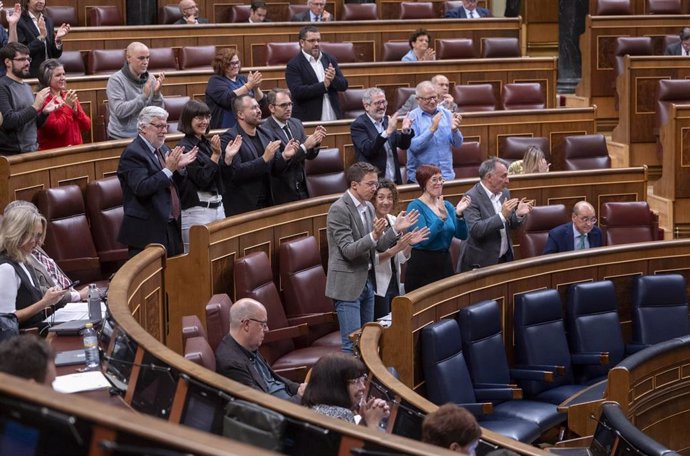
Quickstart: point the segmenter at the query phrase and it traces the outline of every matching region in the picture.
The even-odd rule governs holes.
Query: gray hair
[[[495,158],[490,158],[481,163],[479,170],[479,175],[480,179],[484,179],[485,176],[496,169],[497,164],[501,164],[508,168],[508,163],[504,160],[500,158],[494,157]]]
[[[159,118],[167,121],[168,116],[168,112],[164,109],[160,107],[156,106],[148,106],[143,108],[138,117],[137,122],[137,126],[139,130],[141,130],[151,123],[154,118]]]
[[[362,102],[365,104],[369,104],[372,100],[375,95],[383,94],[385,97],[385,92],[381,89],[377,87],[373,87],[366,89],[364,93],[362,98]]]
[[[435,87],[433,85],[430,81],[422,81],[416,86],[415,93],[416,96],[419,97],[421,96],[423,90],[427,88],[430,88],[435,91]]]

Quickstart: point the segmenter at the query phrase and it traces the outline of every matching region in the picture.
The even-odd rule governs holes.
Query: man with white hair
[[[332,16],[325,8],[326,4],[326,0],[308,0],[307,3],[308,9],[304,12],[295,14],[290,20],[294,22],[324,22],[332,20]]]
[[[178,5],[182,17],[173,23],[176,25],[193,24],[191,25],[201,24],[205,24],[209,23],[208,19],[199,17],[199,9],[197,3],[193,0],[181,0]]]
[[[184,147],[178,146],[171,150],[164,144],[168,126],[167,122],[168,114],[164,109],[156,106],[149,106],[141,110],[137,120],[138,135],[125,149],[120,158],[117,174],[123,191],[123,203],[124,215],[118,238],[120,242],[128,246],[130,257],[134,256],[151,243],[159,243],[166,247],[168,257],[183,253],[183,247],[180,224],[180,202],[177,187],[186,176],[185,167],[195,160],[198,151],[196,147],[185,154]]]

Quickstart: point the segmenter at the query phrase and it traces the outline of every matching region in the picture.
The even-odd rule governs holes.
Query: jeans
[[[342,348],[343,352],[353,353],[353,345],[348,336],[352,333],[358,330],[366,323],[373,321],[374,313],[374,287],[371,280],[367,280],[366,284],[361,294],[356,300],[348,301],[335,300],[335,306],[338,318],[340,329]]]
[[[225,218],[225,212],[222,204],[216,208],[207,208],[196,206],[181,211],[181,218],[182,238],[184,246],[184,252],[189,253],[189,231],[192,225],[204,225]]]

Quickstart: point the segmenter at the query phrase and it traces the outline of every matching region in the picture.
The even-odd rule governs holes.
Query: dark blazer
[[[188,152],[196,146],[199,150],[196,160],[186,167],[187,177],[178,188],[180,196],[181,205],[181,209],[188,209],[201,204],[198,195],[198,191],[209,192],[214,192],[222,195],[223,185],[220,170],[220,164],[216,163],[211,160],[212,151],[210,141],[205,137],[200,140],[194,134],[186,134],[176,145],[185,147],[185,151]]]
[[[228,334],[222,340],[215,351],[216,361],[216,372],[238,382],[253,388],[264,392],[268,392],[268,387],[252,361],[254,356],[261,357],[260,352],[251,353],[242,347]],[[284,383],[290,395],[296,395],[300,385],[286,378],[282,377],[277,374],[269,367],[271,375]]]
[[[461,272],[470,270],[477,266],[482,267],[497,264],[500,251],[501,240],[500,229],[506,228],[508,245],[507,258],[511,261],[513,256],[510,229],[518,227],[522,222],[513,212],[504,224],[499,215],[495,213],[492,203],[479,182],[465,194],[471,197],[471,204],[463,213],[468,228],[469,236],[467,240],[461,244],[460,267]],[[511,197],[508,189],[504,189],[500,198],[501,204]]]
[[[678,56],[683,55],[682,52],[682,47],[680,42],[677,43],[673,44],[672,44],[668,46],[665,50],[665,55],[674,55]]]
[[[123,202],[124,216],[118,237],[118,241],[130,247],[142,249],[149,243],[159,243],[165,246],[169,255],[176,255],[175,247],[167,244],[167,230],[171,208],[171,200],[170,191],[177,191],[177,185],[181,185],[185,177],[178,172],[174,172],[172,180],[165,174],[159,161],[150,150],[142,137],[138,135],[124,150],[120,159],[117,173],[123,192]],[[161,149],[164,156],[171,151],[165,144]],[[180,246],[182,241],[180,232]],[[179,232],[179,219],[177,224]]]
[[[58,59],[62,54],[62,49],[57,47],[55,43],[54,30],[54,25],[51,19],[47,15],[43,15],[45,22],[47,33],[45,41],[38,40],[39,33],[30,16],[27,10],[23,10],[17,25],[17,33],[19,42],[26,45],[29,49],[29,54],[32,59],[30,66],[30,71],[31,77],[37,77],[40,64],[47,59],[53,58]],[[46,45],[47,47],[47,57],[46,54]]]
[[[367,114],[362,114],[355,119],[351,125],[351,134],[356,154],[356,160],[369,162],[378,168],[379,172],[379,177],[384,177],[385,173],[387,158],[386,150],[384,145],[387,141],[393,153],[393,157],[395,170],[395,183],[399,185],[403,183],[400,172],[400,164],[398,159],[397,148],[406,150],[410,145],[411,140],[414,135],[412,129],[404,133],[400,131],[396,131],[386,139],[381,136]],[[385,130],[388,126],[388,116],[384,116],[383,121],[383,129]]]
[[[545,246],[543,254],[571,251],[574,251],[574,230],[572,221],[558,226],[549,231],[547,242]],[[596,226],[594,226],[587,236],[590,246],[590,248],[602,246],[602,231]]]
[[[291,21],[294,22],[311,22],[311,19],[310,12],[308,9],[304,11],[296,14],[291,17]]]
[[[300,52],[287,63],[285,75],[287,84],[292,96],[294,105],[293,116],[303,121],[319,121],[322,117],[322,110],[323,96],[326,92],[338,119],[342,118],[337,92],[347,90],[348,82],[341,71],[335,58],[325,52],[321,52],[321,61],[325,69],[331,63],[335,69],[336,75],[327,90],[323,82],[319,82],[315,73],[304,53]]]
[[[175,25],[188,25],[184,18],[181,17],[176,21],[172,24]],[[206,18],[197,17],[197,24],[208,24],[209,22],[210,21]],[[195,24],[190,24],[193,25]]]
[[[446,12],[445,16],[447,18],[467,18],[464,8],[461,5],[460,7],[451,9]],[[490,17],[491,15],[490,11],[487,8],[477,7],[475,11],[481,17]]]
[[[285,168],[279,174],[272,176],[272,186],[275,205],[300,200],[303,195],[308,196],[304,166],[305,159],[312,160],[316,158],[319,152],[320,146],[315,147],[307,150],[301,146],[293,157],[288,160],[283,160],[285,163]],[[286,133],[271,115],[264,122],[260,128],[264,130],[271,140],[279,139],[282,143],[282,147],[279,153],[282,154],[283,149],[288,140]],[[303,144],[307,137],[302,123],[299,119],[289,118],[287,122],[288,127],[293,137]]]

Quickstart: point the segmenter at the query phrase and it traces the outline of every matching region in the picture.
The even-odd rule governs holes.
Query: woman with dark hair
[[[349,354],[341,353],[333,353],[321,357],[312,368],[310,377],[302,397],[302,405],[312,408],[316,412],[352,423],[356,423],[355,413],[359,414],[361,418],[360,423],[377,430],[382,419],[389,415],[389,408],[385,400],[372,398],[367,400],[364,396],[367,385],[366,368],[361,361]]]
[[[64,67],[57,59],[48,59],[40,64],[38,78],[40,88],[50,87],[50,93],[46,98],[42,110],[50,113],[43,124],[38,130],[38,141],[40,150],[83,144],[82,131],[89,131],[91,127],[91,120],[81,107],[76,91],[66,89],[66,79]]]
[[[431,37],[425,28],[419,28],[412,33],[408,41],[409,42],[410,50],[402,57],[401,61],[407,62],[420,61],[431,61],[435,60],[435,51],[428,46],[431,41]]]
[[[205,103],[195,100],[191,100],[185,104],[178,123],[178,130],[186,134],[176,145],[185,147],[185,153],[197,148],[199,152],[195,161],[186,167],[187,177],[178,188],[180,193],[182,238],[185,252],[189,251],[189,230],[192,225],[201,225],[225,218],[224,208],[222,203],[223,183],[221,176],[219,162],[221,158],[221,148],[219,135],[214,135],[210,140],[205,136],[208,132],[211,119],[211,112]],[[228,167],[241,147],[242,140],[239,136],[227,144],[223,160]]]
[[[409,203],[407,211],[415,210],[419,211],[419,218],[414,228],[429,227],[429,234],[427,239],[414,245],[407,265],[405,281],[405,291],[409,292],[428,284],[442,279],[451,276],[454,272],[449,249],[453,238],[467,239],[468,235],[467,225],[463,217],[463,212],[471,203],[469,196],[463,196],[455,207],[449,202],[444,200],[442,192],[444,180],[439,167],[425,164],[418,167],[416,171],[416,180],[423,192],[421,196]]]
[[[211,111],[212,116],[210,129],[229,128],[235,126],[236,119],[232,110],[232,104],[234,99],[239,96],[246,95],[253,96],[259,103],[265,97],[260,87],[263,75],[259,72],[249,72],[246,78],[240,75],[241,62],[236,50],[229,48],[221,48],[216,51],[212,64],[215,74],[209,79],[205,93],[207,103]]]

